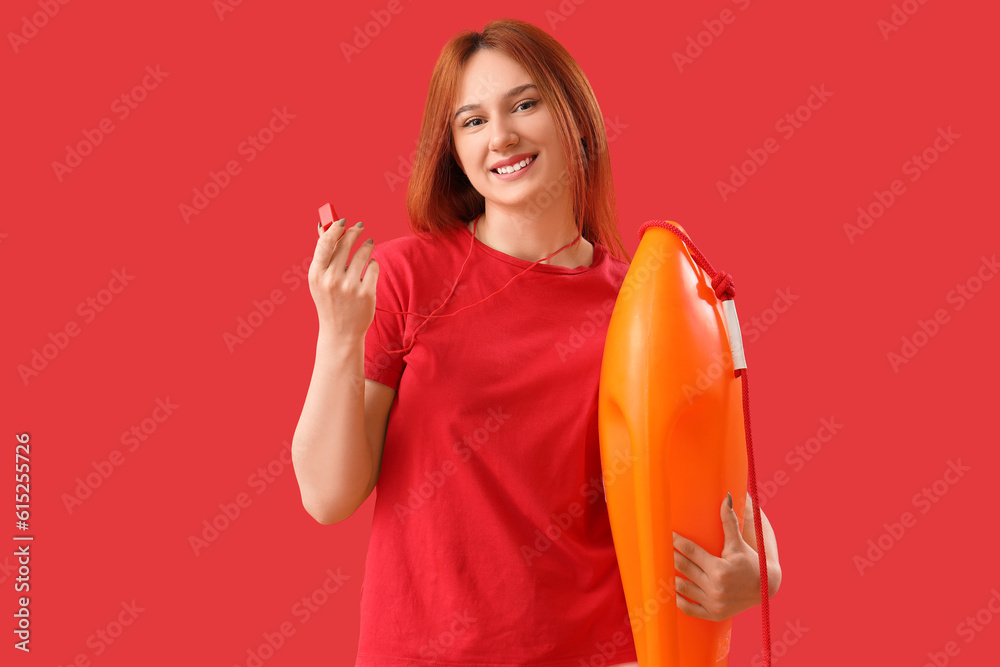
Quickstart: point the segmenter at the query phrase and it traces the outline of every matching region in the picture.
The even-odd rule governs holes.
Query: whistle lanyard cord
[[[511,277],[500,289],[476,302],[458,309],[451,313],[439,315],[435,314],[449,302],[472,255],[476,240],[476,233],[479,218],[484,214],[480,213],[473,222],[473,230],[470,239],[469,250],[449,294],[443,300],[441,304],[428,315],[407,311],[396,311],[376,306],[376,310],[391,314],[406,315],[413,315],[424,318],[424,321],[415,327],[410,337],[410,343],[404,347],[394,350],[387,350],[383,345],[378,318],[374,318],[375,327],[379,345],[383,352],[395,354],[407,352],[414,346],[417,333],[433,318],[445,318],[454,316],[463,311],[480,304],[506,289],[509,284],[541,262],[545,261],[562,251],[575,245],[583,238],[582,229],[578,228],[578,235],[575,239],[561,248],[534,262],[517,274]]]
[[[757,493],[756,476],[751,434],[748,375],[746,368],[735,369],[734,377],[741,377],[742,398],[748,466],[748,482],[753,505],[753,510],[761,584],[762,638],[764,663],[767,667],[771,666],[770,627],[767,569],[762,526]],[[650,220],[639,227],[638,234],[640,242],[647,228],[655,226],[666,229],[678,237],[685,244],[698,265],[712,277],[712,286],[719,301],[734,299],[735,291],[731,275],[723,271],[716,271],[687,235],[674,225],[664,221]]]

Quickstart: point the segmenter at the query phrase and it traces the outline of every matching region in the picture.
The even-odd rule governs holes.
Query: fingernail
[[[730,509],[734,508],[733,507],[733,500],[731,495],[727,490],[727,498]]]
[[[346,223],[346,218],[343,218],[338,221],[339,226],[344,227],[345,227]]]
[[[354,225],[354,227],[359,229],[363,228],[363,223],[364,222],[360,221]]]

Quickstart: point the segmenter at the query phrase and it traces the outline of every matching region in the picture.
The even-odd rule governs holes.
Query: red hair
[[[480,34],[470,30],[461,31],[445,45],[432,73],[414,162],[407,192],[407,210],[413,232],[439,235],[476,217],[485,211],[485,199],[474,188],[456,161],[452,130],[452,119],[463,66],[479,50],[496,49],[520,64],[538,88],[540,96],[551,111],[568,169],[568,183],[577,227],[583,237],[592,243],[600,243],[621,260],[631,262],[618,231],[615,198],[605,125],[595,95],[581,68],[564,47],[539,27],[514,19],[499,19],[488,23]]]

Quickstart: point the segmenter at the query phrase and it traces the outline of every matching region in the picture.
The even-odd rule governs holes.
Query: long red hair
[[[413,232],[438,235],[464,224],[485,211],[485,199],[474,188],[456,161],[451,124],[459,84],[465,62],[478,50],[497,49],[521,65],[538,88],[540,96],[552,113],[568,168],[568,183],[562,187],[569,187],[577,226],[583,237],[592,243],[600,243],[623,261],[632,262],[618,232],[616,206],[606,132],[601,112],[590,84],[578,64],[561,44],[539,27],[514,19],[498,19],[487,24],[481,33],[468,30],[460,32],[445,45],[432,73],[413,166],[407,192],[407,210]]]

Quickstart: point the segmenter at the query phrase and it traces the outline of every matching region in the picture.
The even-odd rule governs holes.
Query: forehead
[[[494,49],[477,51],[466,63],[460,75],[456,96],[455,107],[481,102],[498,97],[510,89],[521,84],[532,82],[531,78],[523,67],[504,53]]]

